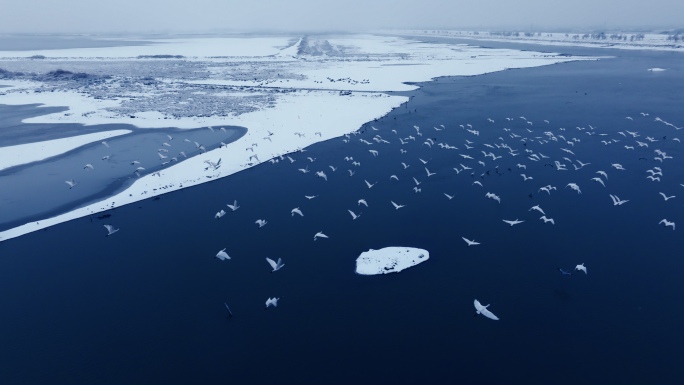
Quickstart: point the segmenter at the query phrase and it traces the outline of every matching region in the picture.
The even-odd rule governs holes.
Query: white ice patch
[[[379,250],[371,249],[360,254],[356,261],[356,273],[362,275],[374,275],[398,272],[428,260],[429,258],[429,252],[423,249],[407,247],[386,247]]]
[[[665,69],[656,67],[654,68],[649,68],[648,71],[655,72],[662,72],[667,70]]]
[[[4,147],[0,147],[0,170],[20,165],[39,161],[65,153],[79,147],[87,144],[130,133],[130,130],[112,130],[103,132],[82,135],[58,139]]]

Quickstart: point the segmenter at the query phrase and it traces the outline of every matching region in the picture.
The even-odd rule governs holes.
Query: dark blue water
[[[615,59],[500,72],[483,76],[446,78],[422,85],[410,102],[377,121],[346,143],[336,139],[318,144],[295,156],[296,163],[264,164],[214,182],[112,210],[106,221],[86,217],[0,244],[0,358],[2,383],[260,383],[283,380],[300,383],[482,383],[573,384],[582,383],[677,383],[682,377],[684,311],[681,307],[682,236],[657,224],[664,217],[684,224],[681,200],[684,196],[681,143],[672,140],[681,132],[652,120],[656,115],[681,127],[684,122],[679,95],[684,87],[680,55],[623,52]],[[354,274],[354,260],[363,251],[395,244],[429,249],[431,260],[398,274],[368,277]],[[503,141],[524,154],[525,148],[568,164],[571,171],[557,171],[538,162],[483,146]],[[567,155],[556,142],[538,143],[544,131],[580,140]],[[658,139],[647,148],[623,149],[635,142],[616,133],[625,129]],[[474,317],[474,298],[487,302],[500,321]],[[216,221],[212,215],[236,198],[242,208]],[[538,203],[557,224],[544,224],[528,208]],[[556,267],[571,269],[583,262],[590,273],[561,276]],[[283,257],[286,267],[274,274],[263,258]],[[460,148],[448,151],[421,144],[429,137]],[[645,169],[660,166],[664,175],[660,183],[647,180]],[[401,147],[396,136],[415,135],[414,124],[425,134]],[[369,146],[358,141],[378,134],[392,143]],[[606,189],[589,179],[602,169],[609,174]],[[653,160],[655,147],[675,157],[662,163]],[[592,164],[574,172],[565,156]],[[281,297],[279,308],[262,309],[266,298]],[[117,234],[105,238],[104,222],[122,228]],[[612,206],[608,193],[631,201],[623,206]],[[232,260],[222,262],[212,256],[225,247]],[[559,187],[550,196],[537,190],[548,183]],[[495,162],[482,157],[482,150],[504,156]],[[580,184],[583,195],[563,187],[570,181]],[[468,123],[480,132],[479,138],[458,127]],[[501,205],[484,197],[486,191],[501,195]],[[500,220],[518,218],[526,221],[511,228]],[[657,75],[645,70],[653,66],[673,69]],[[474,170],[457,174],[452,168],[464,163]],[[422,193],[414,193],[412,175],[421,181]],[[236,315],[229,320],[222,302],[227,301]],[[363,211],[362,217],[353,222],[347,210]],[[301,207],[303,218],[289,216],[293,207]],[[461,236],[483,243],[467,248]],[[362,164],[356,168],[342,158],[352,156]],[[429,161],[429,180],[418,157]],[[255,219],[268,219],[266,227],[256,229]],[[665,203],[658,193],[680,196]],[[370,207],[358,208],[356,201],[365,197]],[[312,241],[318,230],[331,238]],[[325,169],[328,182],[312,175]],[[295,169],[306,166],[313,172],[303,175]],[[530,139],[526,146],[510,132]],[[461,152],[474,156],[475,162],[460,158]],[[472,150],[465,150],[465,139],[475,142]],[[395,211],[390,200],[407,206]],[[622,140],[608,146],[600,142],[608,139]],[[369,190],[363,180],[379,183]],[[617,161],[628,171],[612,169]],[[520,173],[535,177],[523,183]],[[517,170],[516,163],[527,164],[527,170]],[[598,134],[587,136],[590,124]],[[442,193],[456,194],[450,202]],[[367,150],[378,149],[377,159]],[[471,185],[478,179],[485,187]]]

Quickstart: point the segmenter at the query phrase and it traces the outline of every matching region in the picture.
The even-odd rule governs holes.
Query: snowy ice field
[[[576,60],[596,60],[592,58],[505,49],[492,49],[463,45],[433,43],[382,35],[342,35],[307,37],[228,37],[154,40],[140,46],[30,51],[0,51],[0,85],[10,86],[0,89],[0,104],[15,105],[39,103],[45,106],[65,106],[70,110],[26,119],[24,123],[77,123],[88,125],[124,123],[145,129],[175,127],[183,129],[227,125],[247,127],[247,134],[236,141],[163,169],[158,176],[144,175],[124,191],[103,200],[51,218],[29,223],[0,233],[0,242],[73,219],[227,176],[266,161],[300,150],[315,143],[354,132],[364,124],[384,115],[409,100],[406,96],[389,95],[388,91],[407,91],[417,88],[407,82],[423,82],[441,76],[470,76],[509,69],[541,66]],[[13,147],[0,147],[0,169],[45,159],[112,135],[123,135],[127,132],[107,132]],[[206,167],[206,161],[216,162],[221,159],[219,168]]]

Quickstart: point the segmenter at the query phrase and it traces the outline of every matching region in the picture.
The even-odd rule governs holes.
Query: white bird
[[[501,201],[500,197],[495,194],[489,192],[485,194],[486,197],[490,199],[496,200],[500,205]]]
[[[368,207],[368,205],[365,199],[360,199],[358,202],[359,207],[362,204],[367,207]]]
[[[581,194],[581,191],[579,187],[576,183],[568,183],[570,184],[566,185],[566,188],[569,187],[574,190],[578,192],[578,194]]]
[[[533,177],[527,177],[526,174],[519,174],[523,177],[523,181],[525,181],[533,179]]]
[[[402,165],[404,169],[406,169],[411,166],[409,165],[408,165],[403,162],[401,162]]]
[[[420,158],[418,158],[424,165],[428,163],[429,161],[430,160],[426,161]]]
[[[605,183],[604,182],[601,178],[597,177],[591,178],[592,181],[595,181],[603,185],[603,187],[605,187]]]
[[[361,214],[360,212],[358,215],[353,212],[352,210],[348,210],[348,211],[351,215],[353,220],[355,220],[362,215]]]
[[[109,144],[105,141],[100,142],[104,145],[104,146],[109,148]]]
[[[291,210],[291,216],[294,216],[296,214],[300,215],[302,217],[304,216],[301,210],[298,207]]]
[[[452,200],[453,199],[455,195],[450,195],[446,193],[443,194],[450,200]]]
[[[319,238],[330,238],[322,232],[319,232],[314,235],[314,241],[318,240],[316,239]]]
[[[215,214],[215,219],[219,219],[225,215],[227,213],[223,210],[221,210]]]
[[[369,189],[373,187],[376,183],[377,185],[377,182],[372,184],[366,180],[364,180]]]
[[[403,207],[405,207],[405,205],[399,205],[392,201],[391,202],[392,204],[397,210]]]
[[[511,226],[525,222],[522,220],[517,220],[519,219],[513,220],[505,220],[505,219],[501,221],[503,221]]]
[[[437,173],[431,173],[427,168],[426,166],[425,168],[426,172],[428,177],[429,177],[436,174]]]
[[[89,163],[90,164],[86,164],[84,167],[84,169],[92,169],[90,170],[94,169],[93,165]]]
[[[659,224],[663,224],[667,227],[668,226],[672,227],[673,230],[675,230],[675,222],[671,221],[669,221],[666,219],[662,219],[659,223]]]
[[[369,151],[373,156],[377,157],[378,155],[378,151],[376,150],[369,150]]]
[[[107,229],[108,233],[106,236],[109,236],[119,231],[119,229],[115,229],[112,225],[107,224],[103,226]]]
[[[306,195],[305,194],[305,198],[310,200],[315,198],[319,196],[316,195],[312,196]]]
[[[666,196],[663,192],[658,193],[663,197],[665,201],[669,201],[667,200],[677,197],[673,195],[674,196],[668,196],[670,197]]]
[[[215,257],[223,261],[223,260],[227,260],[231,259],[227,253],[225,252],[226,248],[223,249],[217,253]]]
[[[487,305],[483,306],[476,298],[474,301],[474,305],[476,310],[476,314],[481,314],[488,318],[492,319],[493,320],[498,320],[500,319],[487,309],[490,305]]]
[[[266,225],[267,223],[267,221],[262,219],[259,219],[254,223],[258,225],[258,228],[260,228]]]
[[[238,206],[237,201],[238,200],[234,200],[234,202],[231,206],[231,204],[227,204],[227,208],[228,206],[232,211],[236,211],[240,206]]]
[[[544,214],[541,218],[540,216],[540,220],[543,220],[545,224],[546,223],[551,222],[554,226],[555,224],[555,222],[553,218],[547,218]]]
[[[64,182],[67,184],[68,184],[70,189],[74,187],[74,186],[78,184],[79,183],[75,182],[72,178],[72,180],[68,180]]]
[[[539,205],[536,205],[532,207],[527,211],[530,211],[535,210],[539,212],[543,215],[545,215],[545,212],[541,209]]]
[[[615,195],[609,194],[612,200],[614,205],[617,206],[617,205],[621,205],[628,202],[630,200],[620,200],[620,198]]]
[[[327,181],[327,176],[323,171],[320,171],[316,172],[316,175],[320,178],[322,178]]]
[[[473,185],[476,184],[480,186],[483,187],[482,183],[479,181],[475,181],[472,183]]]
[[[266,308],[268,308],[270,306],[277,307],[279,299],[280,298],[268,298],[265,303]]]
[[[579,271],[583,271],[586,275],[587,273],[587,269],[584,265],[584,263],[583,263],[579,265],[576,265],[575,270]]]
[[[473,240],[470,240],[464,237],[461,238],[466,242],[468,246],[479,245],[480,245],[480,243]]]
[[[398,180],[397,181],[399,180],[397,176],[396,175],[392,175],[391,174],[390,179]]]
[[[608,179],[607,173],[604,171],[597,171],[596,173],[600,174],[602,176],[606,179]]]
[[[308,167],[308,166],[304,168],[300,168],[297,170],[303,173],[307,173],[309,172]]]
[[[279,258],[277,262],[267,257],[266,260],[272,268],[273,269],[272,272],[275,272],[279,270],[283,267],[284,267],[284,264],[281,258]]]

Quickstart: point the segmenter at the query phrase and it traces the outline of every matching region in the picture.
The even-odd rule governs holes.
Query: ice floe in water
[[[428,260],[429,258],[429,252],[423,249],[407,247],[386,247],[378,250],[371,249],[360,254],[356,261],[356,273],[362,275],[374,275],[398,272]]]

